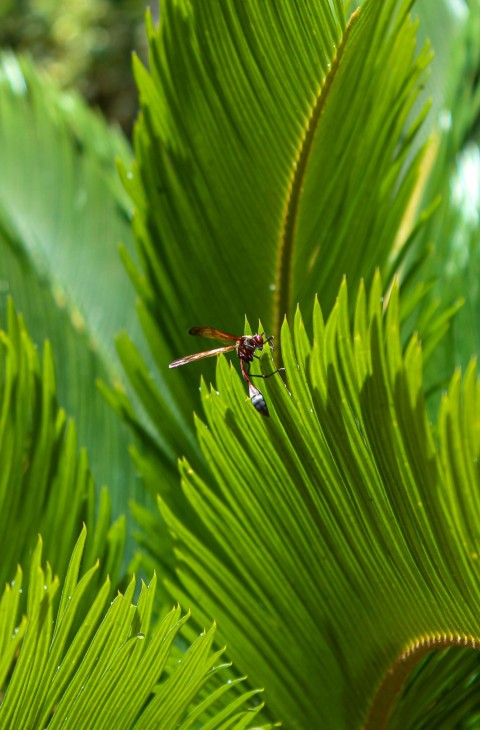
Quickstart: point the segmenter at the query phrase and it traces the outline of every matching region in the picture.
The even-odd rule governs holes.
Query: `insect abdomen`
[[[253,405],[258,412],[264,416],[269,417],[269,412],[264,398],[262,394],[256,387],[249,383],[249,394]]]

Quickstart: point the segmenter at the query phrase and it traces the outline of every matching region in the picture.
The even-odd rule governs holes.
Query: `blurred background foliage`
[[[120,125],[129,137],[137,111],[137,94],[131,70],[131,54],[134,49],[141,57],[145,57],[144,13],[148,3],[141,0],[29,0],[3,0],[0,6],[0,47],[29,55],[33,58],[38,68],[44,69],[61,88],[78,90],[90,105],[100,108],[107,119]]]

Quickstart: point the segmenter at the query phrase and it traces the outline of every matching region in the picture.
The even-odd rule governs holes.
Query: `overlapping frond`
[[[135,164],[122,177],[135,206],[134,227],[140,267],[125,253],[124,260],[140,297],[139,315],[160,372],[154,382],[126,336],[119,340],[119,353],[125,370],[155,424],[161,423],[153,456],[172,469],[179,439],[187,444],[190,458],[201,460],[192,438],[190,413],[198,404],[195,368],[169,373],[164,364],[187,353],[189,345],[185,333],[194,325],[208,325],[240,333],[245,314],[251,322],[261,318],[268,333],[278,336],[283,316],[292,317],[297,303],[306,303],[307,318],[314,293],[328,312],[343,275],[354,285],[363,277],[369,282],[377,266],[389,278],[400,247],[410,231],[397,235],[418,175],[420,154],[412,145],[428,105],[413,110],[431,52],[415,48],[415,25],[409,15],[410,3],[392,0],[380,3],[368,0],[347,21],[342,1],[256,3],[229,1],[220,3],[164,2],[157,29],[148,15],[149,69],[134,63],[142,110],[135,134]],[[110,399],[124,419],[143,431],[122,392]],[[214,364],[204,363],[201,371],[212,377]]]
[[[395,283],[384,314],[381,282],[377,276],[368,294],[361,284],[356,300],[354,324],[351,328],[346,283],[342,285],[334,309],[325,323],[318,302],[313,309],[313,338],[308,334],[298,311],[292,329],[285,323],[282,330],[282,358],[288,374],[285,386],[278,376],[262,383],[271,413],[270,421],[260,418],[252,407],[237,374],[221,360],[217,369],[217,390],[201,387],[206,421],[197,420],[197,433],[211,476],[202,480],[185,460],[181,466],[184,492],[202,527],[194,528],[160,500],[160,509],[178,543],[180,593],[190,597],[203,620],[215,615],[222,636],[228,636],[229,652],[241,669],[248,668],[252,681],[268,688],[267,701],[276,718],[293,727],[356,727],[365,721],[371,702],[388,715],[395,695],[375,696],[389,670],[401,677],[403,657],[420,650],[480,641],[480,629],[476,609],[479,597],[478,522],[480,518],[478,457],[480,448],[479,383],[474,362],[462,378],[456,373],[441,403],[437,438],[424,405],[421,346],[416,336],[401,350],[398,287]]]
[[[174,640],[188,618],[176,606],[154,627],[152,621],[152,610],[156,586],[156,577],[147,585],[142,582],[138,598],[134,604],[135,580],[107,606],[110,590],[108,579],[90,602],[84,619],[72,634],[81,604],[98,569],[97,563],[79,580],[79,572],[86,536],[84,528],[74,549],[64,583],[58,611],[55,616],[55,596],[61,585],[49,566],[41,567],[42,543],[40,539],[33,555],[28,588],[28,603],[26,615],[16,627],[19,598],[22,588],[22,572],[19,568],[14,582],[7,586],[0,602],[2,629],[0,637],[0,686],[2,693],[0,724],[4,727],[54,728],[75,727],[115,728],[129,730],[133,728],[188,728],[197,721],[204,721],[204,728],[249,728],[261,707],[258,703],[254,706],[256,691],[247,691],[223,707],[216,707],[218,697],[236,686],[238,681],[220,679],[220,691],[211,676],[229,668],[219,663],[222,653],[211,650],[215,629],[204,631],[188,649],[174,668],[168,664]],[[202,685],[210,686],[210,693],[198,700]],[[18,655],[12,668],[12,658],[17,651]],[[10,669],[12,677],[5,681]]]
[[[70,555],[83,521],[88,525],[91,533],[87,544],[84,567],[90,567],[97,558],[102,558],[105,567],[115,582],[119,579],[125,541],[125,519],[121,518],[111,525],[111,500],[107,490],[102,490],[97,507],[94,483],[89,468],[86,451],[79,451],[75,424],[57,404],[55,368],[50,344],[46,342],[41,356],[26,330],[23,319],[17,315],[11,301],[8,306],[6,331],[0,333],[0,460],[2,465],[0,477],[0,531],[1,539],[0,584],[10,581],[18,564],[28,566],[29,556],[40,532],[44,537],[46,557],[55,565],[61,578],[65,575]]]
[[[130,224],[130,203],[117,176],[115,161],[117,154],[128,162],[131,154],[128,146],[118,133],[111,129],[76,96],[59,91],[51,80],[40,76],[31,62],[5,52],[0,57],[0,272],[1,282],[0,311],[5,312],[7,295],[12,296],[18,311],[22,312],[31,336],[39,347],[47,339],[51,342],[57,365],[59,401],[75,419],[81,444],[88,448],[91,467],[98,484],[109,484],[116,514],[123,509],[134,484],[133,471],[127,452],[128,440],[124,430],[96,388],[95,382],[98,377],[123,379],[112,337],[125,326],[134,340],[138,330],[133,289],[118,257],[118,244],[122,241],[130,250],[133,245]]]

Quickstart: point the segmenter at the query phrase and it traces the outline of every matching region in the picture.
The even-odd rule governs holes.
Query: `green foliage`
[[[131,47],[143,48],[143,15],[145,4],[136,0],[73,0],[60,3],[55,0],[3,0],[0,9],[0,48],[11,48],[17,53],[29,53],[34,59],[37,66],[48,73],[62,88],[75,89],[84,95],[89,103],[100,107],[108,118],[113,119],[125,129],[130,131],[136,111],[136,94],[131,72]]]
[[[142,531],[125,556],[161,573],[163,586],[143,586],[135,606],[133,581],[105,612],[108,587],[91,566],[99,555],[103,574],[118,566],[120,539],[112,530],[106,496],[78,573],[84,532],[66,574],[66,564],[82,519],[93,522],[93,488],[84,456],[77,456],[75,429],[57,407],[50,346],[45,346],[42,363],[12,308],[4,344],[4,460],[13,467],[1,477],[2,539],[11,577],[19,555],[24,565],[38,530],[65,585],[54,627],[56,579],[40,566],[40,546],[34,554],[26,620],[18,617],[21,569],[0,602],[0,674],[6,694],[0,711],[8,724],[49,725],[248,727],[258,709],[252,688],[265,687],[268,717],[289,727],[473,727],[479,715],[475,693],[478,661],[458,645],[478,646],[478,520],[479,382],[473,360],[462,375],[452,364],[467,361],[478,340],[474,243],[478,230],[478,203],[467,221],[466,197],[449,194],[456,159],[476,161],[479,63],[476,41],[480,1],[468,2],[468,21],[442,25],[452,62],[443,66],[450,89],[432,108],[448,105],[451,123],[427,141],[436,117],[421,131],[429,103],[423,89],[431,50],[417,41],[411,2],[366,0],[349,18],[350,0],[291,2],[165,0],[158,29],[148,15],[149,69],[134,61],[141,102],[133,164],[128,148],[75,100],[61,96],[24,63],[4,56],[0,81],[0,199],[1,291],[12,293],[37,345],[49,333],[59,377],[58,399],[77,420],[80,442],[88,446],[94,477],[110,482],[115,512],[134,491],[125,435],[92,384],[100,375],[103,394],[135,435],[134,462],[149,491],[131,509]],[[188,352],[187,328],[205,323],[239,333],[260,317],[278,345],[253,364],[267,374],[282,361],[288,372],[261,383],[272,416],[265,420],[254,410],[237,370],[222,358],[169,372],[167,362]],[[216,674],[218,640],[248,679],[248,691]],[[123,262],[138,294],[138,318],[152,354],[148,361],[134,325],[133,291],[112,263],[121,238]],[[172,596],[195,614],[187,624],[175,608],[152,636],[148,626],[164,614]],[[451,325],[463,298],[469,310],[468,327]],[[112,169],[117,156],[129,202]],[[437,414],[426,398],[437,389],[441,404]],[[128,227],[133,203],[136,261]],[[449,391],[439,394],[437,381],[446,373]],[[124,388],[122,366],[137,400]],[[219,631],[197,636],[215,620]]]
[[[201,465],[201,456],[193,440],[190,413],[198,404],[195,369],[168,374],[164,364],[185,352],[185,332],[194,324],[208,324],[239,333],[244,312],[252,322],[261,314],[266,331],[278,336],[283,316],[292,317],[297,303],[306,303],[307,317],[314,292],[328,312],[344,273],[353,284],[363,278],[369,281],[378,266],[388,280],[398,259],[397,249],[411,231],[398,234],[419,169],[420,153],[411,154],[413,140],[426,110],[411,112],[431,53],[426,49],[415,55],[415,27],[408,14],[409,4],[390,0],[384,3],[367,2],[346,24],[342,3],[318,2],[306,5],[276,3],[274,8],[249,1],[240,5],[232,0],[221,4],[165,3],[158,30],[147,16],[150,57],[149,72],[138,62],[134,65],[143,110],[135,134],[135,165],[122,177],[136,207],[134,221],[140,271],[125,251],[124,259],[141,300],[139,307],[140,319],[159,371],[154,382],[126,336],[117,341],[119,356],[141,402],[158,429],[155,445],[148,444],[152,462],[164,465],[161,482],[143,463],[140,469],[153,491],[170,492],[176,483],[173,470],[180,450]],[[143,422],[134,416],[123,393],[109,395],[112,403],[145,443]],[[213,365],[204,364],[204,372],[213,377]]]
[[[460,290],[438,302],[425,266],[430,242],[424,232],[438,213],[437,188],[428,189],[419,208],[417,186],[424,186],[428,169],[418,134],[429,103],[417,98],[431,53],[416,49],[410,2],[365,2],[346,24],[341,4],[319,2],[310,5],[232,3],[166,3],[158,30],[149,21],[150,67],[134,66],[143,106],[135,137],[135,165],[122,177],[136,207],[134,222],[140,269],[125,252],[124,259],[141,300],[140,319],[160,370],[157,387],[126,336],[117,342],[124,369],[160,434],[154,443],[144,438],[143,426],[123,394],[108,393],[117,411],[134,427],[148,453],[137,452],[137,465],[150,489],[159,491],[162,516],[175,539],[179,578],[169,581],[170,591],[185,604],[193,602],[202,623],[214,616],[236,662],[255,685],[265,685],[268,708],[289,727],[354,727],[369,718],[374,727],[386,722],[408,663],[403,657],[419,642],[428,649],[455,643],[457,635],[476,636],[476,510],[470,503],[478,486],[476,435],[467,451],[460,449],[469,428],[476,432],[477,379],[472,365],[460,386],[455,375],[434,428],[423,401],[437,380],[429,371],[424,382],[424,360],[431,360],[459,305]],[[199,450],[193,442],[187,416],[196,405],[195,368],[167,373],[165,363],[185,352],[184,333],[192,324],[208,324],[239,332],[239,312],[277,334],[283,317],[291,322],[298,301],[306,318],[304,327],[297,313],[292,342],[286,324],[280,348],[291,400],[277,377],[264,384],[272,419],[264,422],[246,401],[245,387],[221,359],[213,391],[201,386],[206,423],[195,419]],[[151,558],[173,570],[168,538],[149,510],[135,508]],[[178,454],[178,438],[183,439],[182,496],[171,479],[171,453]],[[338,286],[345,272],[351,289],[360,289],[355,307]],[[410,719],[421,716],[432,696],[425,693],[426,702],[406,711]],[[315,292],[328,319],[324,330],[319,310],[310,306]],[[401,309],[395,275],[406,278]],[[391,669],[398,684],[381,685]],[[212,365],[202,362],[201,373],[213,377]],[[361,279],[372,287],[368,305]],[[382,293],[390,304],[383,323]],[[372,276],[379,267],[385,288]]]
[[[389,728],[397,730],[410,726],[424,730],[434,727],[446,730],[452,727],[473,728],[478,727],[480,716],[478,682],[479,657],[477,651],[473,652],[456,647],[430,654],[422,664],[414,670],[407,679],[405,688]]]
[[[78,452],[77,435],[74,423],[57,404],[55,374],[51,348],[48,342],[44,346],[42,359],[26,330],[22,318],[18,317],[10,300],[8,308],[6,332],[0,332],[0,400],[1,404],[0,429],[0,460],[2,464],[0,483],[0,534],[2,538],[2,559],[0,563],[0,580],[2,584],[11,579],[18,563],[27,565],[39,532],[44,536],[46,556],[56,567],[60,576],[65,576],[70,555],[83,521],[91,527],[91,537],[87,544],[84,569],[89,567],[101,556],[103,560],[103,571],[109,572],[114,581],[118,581],[125,541],[125,520],[121,517],[114,525],[110,525],[111,506],[108,492],[103,489],[97,510],[94,485],[85,451]]]
[[[111,577],[117,582],[123,554],[125,527],[123,518],[110,528],[110,502],[108,492],[103,490],[96,524],[88,540],[85,526],[70,558],[81,520],[94,524],[95,492],[84,451],[79,456],[74,425],[56,403],[55,376],[50,345],[45,345],[42,360],[10,301],[6,332],[1,333],[1,404],[0,454],[3,468],[0,489],[3,580],[12,576],[17,562],[29,563],[30,579],[26,596],[26,615],[19,620],[19,608],[25,606],[22,568],[18,566],[0,601],[0,726],[7,727],[51,728],[68,726],[83,727],[188,727],[199,721],[203,727],[249,727],[262,706],[253,702],[256,690],[239,691],[237,678],[222,679],[227,665],[219,663],[223,651],[213,651],[214,628],[201,634],[174,667],[171,657],[173,641],[187,619],[178,607],[169,612],[152,633],[150,626],[156,586],[155,577],[149,586],[142,585],[136,606],[132,603],[136,585],[132,579],[123,595],[119,594],[105,610],[111,595]],[[34,540],[39,531],[46,535],[46,552],[64,578],[61,598],[56,597],[61,583],[49,565],[41,569],[42,539]],[[236,695],[230,701],[225,694],[232,689]]]
[[[15,582],[6,588],[0,603],[2,630],[0,649],[0,687],[4,687],[5,678],[21,640],[20,649],[0,710],[1,727],[55,728],[66,727],[125,728],[187,728],[205,716],[221,695],[238,683],[222,680],[221,689],[209,693],[206,699],[198,700],[198,692],[204,684],[212,686],[212,675],[226,667],[218,664],[222,652],[211,651],[215,628],[202,633],[174,669],[167,664],[175,638],[188,618],[178,607],[173,609],[152,629],[152,608],[156,585],[155,576],[148,586],[143,583],[136,604],[132,603],[135,587],[135,580],[106,607],[110,591],[108,579],[89,606],[85,619],[71,637],[71,632],[82,600],[99,566],[94,566],[78,581],[78,575],[86,537],[84,528],[73,552],[63,587],[57,615],[54,620],[55,595],[61,585],[49,567],[41,568],[42,543],[40,539],[33,555],[29,581],[27,614],[15,629],[23,572],[18,568]],[[260,708],[247,707],[256,693],[245,691],[240,701],[234,699],[213,721],[205,721],[204,728],[248,728]]]
[[[128,161],[130,152],[124,140],[95,116],[73,95],[62,95],[52,83],[38,77],[31,64],[7,54],[0,57],[0,246],[0,310],[5,311],[8,294],[14,297],[16,307],[24,315],[30,335],[38,346],[50,339],[57,366],[59,402],[76,421],[80,443],[88,448],[91,467],[98,485],[109,484],[115,514],[123,512],[129,496],[135,493],[134,471],[127,453],[128,435],[96,389],[96,378],[119,379],[122,373],[115,353],[113,335],[124,326],[138,343],[133,290],[119,260],[117,248],[119,241],[132,248],[129,218],[131,208],[115,172],[115,155]]]
[[[398,287],[393,286],[385,313],[379,276],[367,295],[362,285],[356,297],[353,328],[349,324],[349,305],[345,283],[325,324],[318,303],[313,312],[313,339],[306,331],[298,310],[292,333],[286,321],[282,330],[282,355],[287,371],[287,387],[277,377],[264,386],[272,416],[268,422],[245,404],[245,393],[237,372],[222,359],[217,367],[217,390],[202,386],[205,421],[197,420],[197,435],[211,473],[207,481],[199,478],[185,459],[181,465],[183,493],[197,516],[197,526],[186,528],[185,520],[160,499],[159,507],[177,541],[180,589],[172,586],[171,591],[189,603],[202,624],[214,615],[236,665],[248,673],[254,685],[266,686],[268,707],[288,727],[359,727],[364,721],[376,689],[397,659],[417,640],[436,642],[441,637],[479,636],[480,626],[474,609],[478,601],[479,511],[480,387],[474,363],[462,377],[454,375],[438,416],[438,445],[424,405],[421,346],[415,336],[401,353]]]
[[[480,65],[480,48],[478,41],[480,30],[480,1],[472,0],[463,10],[465,21],[460,26],[456,33],[454,51],[448,56],[449,74],[445,87],[443,103],[427,157],[431,170],[423,192],[423,200],[441,196],[442,206],[423,229],[417,244],[417,250],[432,244],[433,250],[424,270],[416,277],[431,280],[433,284],[431,297],[440,302],[446,291],[452,296],[465,299],[465,306],[446,333],[429,372],[430,380],[445,383],[456,366],[466,367],[472,353],[478,353],[480,346],[480,329],[477,324],[480,307],[480,290],[478,284],[479,259],[478,244],[480,196],[478,179],[480,175],[479,133],[480,97],[479,75]],[[425,306],[416,311],[417,320],[425,315]]]

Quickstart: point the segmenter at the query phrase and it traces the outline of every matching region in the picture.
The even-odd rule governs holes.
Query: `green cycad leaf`
[[[132,602],[136,581],[131,582],[124,595],[119,594],[106,610],[110,582],[105,583],[89,606],[86,617],[74,634],[69,636],[81,602],[98,568],[96,564],[78,583],[78,572],[86,537],[84,528],[73,552],[57,616],[54,621],[54,599],[60,583],[48,567],[41,569],[42,543],[40,539],[33,555],[29,582],[27,615],[17,630],[12,630],[17,617],[18,593],[8,586],[0,603],[2,626],[8,625],[11,634],[0,637],[0,686],[2,693],[0,720],[2,727],[44,728],[85,727],[126,729],[135,728],[188,728],[196,720],[207,720],[203,727],[250,727],[260,708],[248,708],[249,702],[256,693],[247,692],[224,708],[215,706],[219,691],[213,690],[208,700],[198,701],[199,688],[204,684],[212,686],[211,676],[222,653],[210,651],[215,629],[203,633],[186,652],[181,663],[167,673],[167,663],[174,639],[188,618],[178,607],[171,610],[152,632],[150,623],[156,583],[155,576],[148,587],[143,582],[136,606]],[[236,686],[237,682],[222,681],[221,694]],[[18,657],[12,668],[12,646],[17,652],[20,643]],[[7,687],[4,679],[9,668],[12,672]],[[21,568],[16,576],[21,585]]]
[[[108,483],[112,490],[115,513],[123,509],[134,482],[132,466],[127,453],[127,435],[96,389],[95,378],[118,379],[121,375],[112,336],[126,326],[135,339],[136,321],[133,289],[118,257],[118,245],[122,240],[131,250],[130,207],[117,175],[114,159],[117,154],[128,162],[131,153],[120,135],[111,130],[76,97],[59,92],[49,80],[39,78],[29,62],[4,53],[0,58],[0,247],[1,310],[5,310],[7,293],[13,296],[17,307],[24,315],[30,334],[39,346],[46,338],[51,341],[57,364],[59,401],[76,420],[81,444],[87,446],[97,485]]]
[[[349,305],[345,283],[325,324],[318,304],[314,304],[312,342],[297,311],[292,333],[285,322],[282,331],[282,357],[287,369],[287,386],[276,376],[261,384],[272,418],[261,418],[246,400],[245,388],[234,369],[221,360],[217,369],[217,391],[201,388],[207,423],[197,420],[197,434],[212,476],[202,480],[185,460],[182,465],[182,487],[198,521],[186,521],[160,500],[160,509],[178,543],[179,580],[202,623],[215,616],[235,663],[254,683],[264,685],[269,709],[288,727],[358,727],[369,717],[373,728],[384,725],[406,672],[430,649],[478,641],[480,627],[476,611],[478,600],[479,510],[480,388],[474,363],[462,379],[457,373],[441,403],[437,444],[423,400],[421,347],[415,336],[401,352],[398,288],[394,283],[385,315],[380,278],[376,277],[367,298],[363,285],[358,289],[353,329],[349,322]]]
[[[479,659],[478,652],[468,652],[457,647],[432,653],[409,676],[388,730],[400,730],[407,727],[414,727],[423,730],[430,728],[448,730],[453,727],[460,728],[474,728],[478,726],[480,715],[478,684]]]
[[[0,333],[0,461],[2,465],[0,477],[0,529],[1,543],[0,584],[10,580],[18,564],[27,565],[38,534],[44,535],[46,556],[56,565],[61,578],[66,574],[69,557],[83,521],[90,526],[91,536],[87,543],[84,568],[91,566],[97,558],[102,557],[106,568],[114,581],[118,581],[125,541],[125,521],[122,517],[111,527],[111,501],[107,491],[103,489],[96,509],[95,489],[85,450],[79,453],[75,425],[57,405],[55,371],[50,345],[46,343],[41,358],[24,325],[22,318],[18,317],[10,300],[7,311],[7,331]]]
[[[141,268],[139,272],[126,254],[125,261],[142,300],[140,313],[156,362],[161,363],[159,391],[124,338],[119,343],[121,359],[144,404],[162,428],[164,460],[172,462],[180,431],[187,435],[198,375],[192,371],[165,373],[165,364],[194,346],[184,336],[191,325],[211,325],[240,334],[244,313],[254,322],[260,316],[268,332],[278,336],[283,315],[292,316],[297,302],[310,302],[315,291],[328,312],[344,273],[355,283],[363,276],[369,281],[376,266],[387,272],[397,233],[416,179],[418,158],[408,161],[413,136],[424,112],[416,119],[410,114],[429,56],[425,50],[415,58],[415,29],[408,15],[409,3],[367,1],[345,26],[343,3],[323,0],[295,5],[290,2],[263,3],[230,1],[221,3],[165,2],[158,31],[148,18],[150,69],[134,64],[143,109],[135,137],[136,163],[123,179],[136,207],[134,226]],[[116,408],[130,421],[127,405],[119,395]],[[204,363],[204,372],[212,373],[212,365]]]

